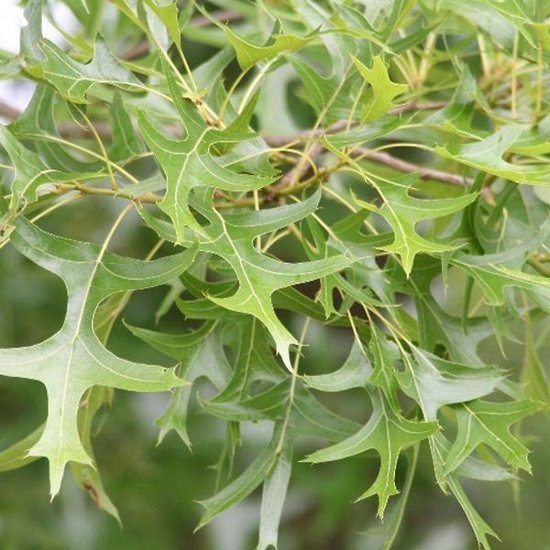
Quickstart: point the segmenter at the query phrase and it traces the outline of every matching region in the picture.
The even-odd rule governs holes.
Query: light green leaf
[[[471,256],[457,253],[457,257],[452,259],[452,263],[470,275],[478,284],[486,297],[487,303],[493,306],[502,306],[506,301],[506,289],[510,287],[526,290],[545,311],[550,311],[550,281],[545,277],[509,268],[503,264],[507,257],[502,255]]]
[[[0,143],[7,153],[12,161],[15,173],[11,184],[12,194],[10,202],[10,212],[13,217],[29,202],[37,201],[39,188],[42,184],[72,181],[78,178],[86,179],[99,176],[97,173],[78,173],[61,171],[47,167],[36,153],[26,148],[7,128],[0,124]]]
[[[112,85],[128,91],[144,91],[145,87],[138,78],[122,66],[109,50],[104,41],[98,38],[94,46],[93,58],[85,65],[76,61],[52,42],[44,38],[38,46],[44,59],[33,60],[26,70],[36,78],[45,80],[52,84],[66,100],[76,103],[88,103],[87,94],[92,86],[98,84]]]
[[[56,105],[56,92],[51,86],[41,84],[37,86],[36,90],[29,104],[23,113],[11,124],[9,128],[13,135],[19,138],[32,141],[36,151],[49,167],[69,173],[73,172],[73,178],[84,177],[88,174],[101,170],[102,162],[82,162],[67,152],[68,146],[63,141],[58,131],[58,123],[54,115],[54,109]]]
[[[171,41],[175,44],[178,49],[180,48],[181,34],[178,22],[178,11],[177,2],[174,0],[144,0],[145,5],[154,13],[166,28]]]
[[[205,124],[191,102],[182,100],[173,76],[166,70],[167,79],[174,102],[186,131],[186,137],[182,140],[176,140],[159,131],[158,125],[142,113],[140,115],[140,128],[144,138],[166,175],[167,181],[167,188],[165,196],[159,205],[172,219],[176,232],[178,242],[185,241],[185,227],[191,227],[200,232],[198,224],[189,209],[188,202],[191,189],[199,187],[218,188],[227,191],[251,191],[267,185],[273,181],[275,172],[270,168],[267,172],[250,174],[246,166],[234,168],[225,166],[214,157],[213,150],[217,144],[237,144],[254,136],[250,132],[234,131],[235,126],[240,127],[239,118],[225,130],[217,130]],[[238,164],[240,159],[232,158],[230,164]],[[265,153],[258,149],[259,156]],[[249,116],[247,112],[240,116]]]
[[[416,178],[402,178],[401,181],[390,182],[385,180],[376,181],[376,188],[384,200],[384,204],[381,209],[362,200],[356,199],[357,204],[368,210],[377,212],[388,222],[394,233],[394,242],[388,246],[380,247],[386,251],[400,255],[403,268],[407,276],[411,273],[415,256],[420,253],[439,253],[451,250],[455,247],[451,244],[443,244],[421,237],[416,229],[417,223],[423,220],[434,219],[449,215],[463,209],[477,198],[477,193],[472,193],[453,198],[439,199],[419,199],[411,196],[410,192],[416,182]]]
[[[204,236],[200,246],[202,250],[218,255],[228,262],[237,277],[239,284],[238,290],[230,297],[211,297],[212,301],[228,310],[252,315],[261,321],[266,327],[275,341],[278,353],[289,370],[292,370],[290,361],[289,346],[298,343],[277,317],[274,311],[271,296],[277,290],[320,278],[324,276],[341,270],[353,263],[352,259],[339,255],[316,261],[291,264],[279,261],[260,253],[253,245],[254,237],[285,227],[315,211],[320,197],[319,192],[300,203],[256,212],[222,215],[211,207],[212,199],[210,192],[210,197],[203,203],[193,203],[194,207],[209,221],[210,225],[201,229]]]
[[[235,50],[237,56],[237,60],[242,70],[245,71],[260,61],[274,58],[283,53],[295,51],[307,45],[313,39],[314,33],[304,37],[295,35],[285,34],[281,34],[273,36],[272,44],[266,45],[257,45],[240,37],[236,34],[228,27],[223,27],[227,38]]]
[[[96,245],[66,239],[49,234],[20,218],[10,240],[20,252],[39,265],[62,278],[67,288],[68,298],[66,319],[61,329],[47,340],[33,346],[0,350],[0,375],[36,380],[44,384],[48,395],[48,415],[42,435],[29,451],[30,455],[47,457],[50,464],[51,495],[55,496],[59,490],[65,466],[69,461],[92,464],[92,459],[84,447],[78,432],[77,415],[81,398],[90,387],[98,385],[135,391],[162,391],[184,384],[170,369],[126,361],[113,354],[104,347],[93,332],[94,312],[103,300],[116,292],[146,288],[166,283],[187,268],[196,253],[195,249],[158,260],[145,262],[117,256]]]
[[[408,91],[408,86],[403,84],[399,84],[392,82],[388,75],[388,71],[380,56],[374,56],[372,64],[372,68],[369,68],[358,59],[354,57],[353,61],[359,72],[365,81],[370,85],[372,94],[363,108],[362,117],[362,122],[372,120],[386,113],[395,105],[393,101],[396,97]]]

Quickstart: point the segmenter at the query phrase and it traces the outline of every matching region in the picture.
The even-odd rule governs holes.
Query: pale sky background
[[[0,49],[16,54],[19,52],[19,42],[21,29],[26,23],[23,12],[18,0],[0,0],[2,11],[0,19]],[[0,100],[20,110],[24,109],[31,97],[33,90],[32,84],[28,82],[22,82],[16,83],[8,81],[0,81]],[[73,15],[66,6],[56,3],[52,9],[55,20],[62,23],[63,28],[70,32],[78,27]],[[43,26],[43,33],[45,37],[60,45],[64,42],[62,36],[46,21]]]

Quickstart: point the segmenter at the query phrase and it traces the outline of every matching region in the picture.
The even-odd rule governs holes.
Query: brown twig
[[[382,164],[401,172],[408,173],[413,173],[419,176],[420,179],[437,181],[455,186],[468,187],[474,184],[472,180],[459,175],[425,167],[395,157],[385,152],[379,151],[372,151],[362,147],[356,147],[351,153],[352,156]]]
[[[264,135],[263,138],[267,144],[273,147],[280,147],[297,142],[303,142],[321,137],[325,135],[340,132],[348,127],[355,127],[358,123],[342,120],[336,122],[327,129],[320,128],[315,130],[308,130],[292,135]],[[448,105],[446,101],[418,102],[415,101],[401,105],[389,111],[389,114],[398,115],[408,112],[417,111],[425,111],[436,110],[444,107]]]
[[[336,133],[344,129],[348,125],[347,121],[338,121],[327,129],[308,130],[295,135],[281,136],[275,136],[265,135],[263,138],[267,144],[273,147],[280,147],[297,142],[303,142],[321,137],[328,134]],[[77,124],[69,122],[61,122],[58,126],[58,131],[63,138],[74,139],[89,138],[93,137],[89,130]],[[443,102],[420,103],[413,102],[399,107],[389,112],[393,114],[399,114],[415,110],[420,111],[433,110],[447,104]],[[10,121],[16,120],[21,114],[17,109],[3,102],[0,102],[0,115]],[[95,125],[98,135],[103,139],[108,140],[112,138],[112,132],[109,124],[105,122],[99,122]],[[169,132],[175,136],[181,136],[182,132],[178,125],[173,124],[165,127]],[[352,122],[350,126],[355,126]]]
[[[457,186],[471,186],[472,180],[459,175],[420,166],[395,157],[387,153],[378,151],[370,151],[362,147],[357,147],[352,152],[353,156],[363,158],[378,163],[386,165],[401,172],[418,174],[421,179],[438,181]],[[320,144],[314,143],[306,156],[301,157],[294,167],[275,185],[270,188],[269,195],[274,198],[282,189],[298,182],[309,174],[314,168],[316,161],[325,148]],[[278,147],[296,142],[301,142],[340,132],[350,125],[347,121],[340,120],[325,129],[309,130],[293,136],[263,136],[269,146]],[[75,139],[93,137],[90,131],[77,124],[64,122],[58,125],[58,131],[64,138]],[[405,112],[434,110],[445,106],[446,102],[432,102],[426,103],[412,102],[393,109],[390,113],[398,115]],[[20,112],[6,103],[0,102],[0,114],[9,120],[13,120],[20,116]],[[99,122],[95,127],[98,134],[102,139],[110,139],[112,136],[109,124]],[[181,135],[181,129],[175,125],[169,125],[168,130],[175,135]]]
[[[308,175],[312,171],[316,170],[317,159],[324,150],[323,144],[318,143],[313,143],[309,149],[298,161],[293,168],[286,173],[277,184],[271,187],[271,195],[277,195],[281,190],[298,182]],[[348,125],[347,121],[338,121],[318,135],[329,135],[340,132]],[[310,132],[308,139],[312,139],[317,136],[318,130]]]
[[[547,267],[541,262],[537,258],[535,254],[528,256],[527,261],[531,267],[532,267],[542,275],[546,277],[550,277],[550,268]]]
[[[63,122],[58,124],[57,129],[59,133],[63,138],[70,139],[84,139],[88,138],[92,139],[94,136],[89,128],[70,122]],[[96,122],[94,126],[98,136],[104,140],[110,140],[112,136],[111,128],[109,124],[105,122]]]

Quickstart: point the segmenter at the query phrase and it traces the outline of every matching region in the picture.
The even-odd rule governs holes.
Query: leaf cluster
[[[0,455],[0,470],[12,470],[44,456],[48,460],[52,498],[59,492],[66,466],[102,509],[119,518],[105,490],[93,452],[94,419],[121,391],[170,393],[169,405],[157,421],[160,442],[172,431],[190,448],[189,411],[198,408],[225,427],[214,494],[199,502],[205,509],[199,528],[262,487],[258,548],[278,547],[278,530],[295,461],[318,464],[355,457],[374,465],[355,498],[377,497],[377,515],[384,519],[384,548],[391,547],[403,518],[420,450],[431,460],[435,484],[459,502],[480,546],[487,548],[494,533],[469,500],[462,481],[513,482],[531,467],[519,428],[524,417],[548,408],[550,391],[539,354],[550,314],[550,205],[549,5],[539,0],[398,1],[366,2],[294,0],[250,2],[218,0],[209,7],[188,0],[65,0],[78,23],[78,33],[63,32],[64,46],[42,37],[43,21],[52,18],[47,2],[27,1],[20,54],[0,56],[2,77],[34,82],[37,88],[26,110],[0,126],[3,188],[0,198],[0,243],[63,280],[68,295],[63,327],[36,345],[0,348],[0,376],[39,381],[47,392],[48,410],[44,423]],[[165,299],[145,315],[156,324],[169,312],[178,318],[177,332],[126,324],[126,329],[158,353],[158,366],[124,359],[109,348],[110,331],[135,291],[161,286]],[[91,196],[119,214],[100,244],[59,234],[55,220]],[[113,238],[129,214],[159,242],[147,257],[136,259],[111,252]],[[345,359],[324,373],[308,360],[312,330],[320,331]],[[250,422],[266,426],[270,434],[262,450],[239,471],[235,466]],[[525,359],[504,369],[506,348],[517,344]],[[348,400],[357,400],[360,416],[345,414]],[[397,474],[400,462],[407,472],[404,483]],[[314,469],[322,480],[324,465]]]

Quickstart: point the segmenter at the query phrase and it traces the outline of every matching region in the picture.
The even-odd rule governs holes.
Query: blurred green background
[[[167,402],[167,395],[117,392],[114,403],[94,444],[106,490],[118,508],[123,522],[122,530],[114,519],[97,509],[87,494],[77,488],[68,471],[60,495],[49,504],[47,462],[42,459],[20,470],[1,474],[0,511],[0,549],[59,549],[244,550],[254,548],[260,500],[259,491],[197,533],[192,534],[202,510],[197,501],[215,493],[214,466],[223,447],[225,435],[222,422],[204,415],[195,401],[189,423],[193,448],[191,453],[173,433],[157,448],[157,428],[152,424]],[[376,526],[374,499],[352,504],[377,473],[377,458],[359,457],[339,463],[312,466],[297,462],[309,449],[298,447],[279,541],[281,550],[316,548],[326,550],[380,548],[376,538],[364,533]],[[517,483],[464,483],[476,507],[505,542],[494,542],[495,549],[526,550],[550,548],[550,444],[550,422],[541,414],[522,425],[532,449],[533,477],[523,475]],[[65,293],[61,281],[20,256],[8,246],[0,252],[0,346],[20,346],[39,342],[59,328],[64,315]],[[437,490],[426,447],[422,449],[409,503],[395,548],[426,550],[463,550],[477,547],[466,520],[457,503]],[[39,384],[13,379],[0,379],[0,448],[5,448],[39,425],[46,414],[45,393]],[[87,197],[50,216],[42,227],[81,239],[100,241],[115,217],[120,204]],[[302,372],[321,373],[336,369],[352,345],[347,334],[315,324],[309,332]],[[142,227],[134,214],[128,216],[113,242],[114,251],[142,258],[155,242],[152,233]],[[132,336],[118,320],[108,346],[123,357],[169,364],[173,363]],[[135,293],[122,317],[135,326],[155,328],[154,312],[168,288]],[[241,471],[270,438],[269,426],[247,424],[244,433],[245,445],[238,451],[235,471]],[[335,411],[363,421],[367,413],[364,394],[352,391],[345,403],[327,402]],[[494,341],[483,344],[483,356],[511,368],[521,362],[520,345],[507,347],[504,359]],[[174,307],[161,321],[160,328],[166,331],[181,331],[183,319]],[[452,309],[457,301],[447,294],[445,306]],[[400,463],[397,480],[402,484],[404,469]],[[550,356],[550,347],[542,348],[541,358]],[[197,390],[208,396],[209,387],[199,385]]]

